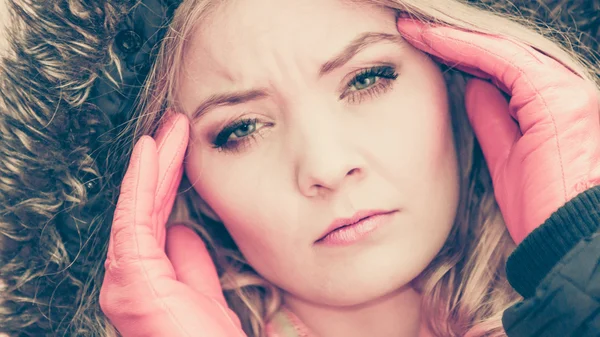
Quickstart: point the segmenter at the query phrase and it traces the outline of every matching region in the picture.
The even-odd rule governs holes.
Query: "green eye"
[[[249,119],[244,119],[236,121],[223,129],[215,138],[212,142],[215,148],[226,149],[226,150],[234,148],[256,136],[256,133],[260,131],[265,126],[270,126],[269,123],[262,123],[256,118]]]
[[[377,84],[382,80],[395,80],[398,76],[396,73],[394,68],[390,66],[379,66],[363,70],[359,73],[349,82],[347,86],[350,91],[362,91],[370,88]]]
[[[251,134],[256,131],[256,123],[244,123],[236,128],[232,133],[237,137],[240,138],[245,137]]]
[[[362,102],[366,98],[372,98],[390,89],[393,83],[398,76],[393,66],[383,65],[385,66],[380,66],[364,69],[357,74],[346,84],[346,88],[339,97],[339,99],[346,99],[349,103],[354,104]]]
[[[355,82],[352,84],[356,90],[363,90],[370,87],[374,84],[376,83],[378,77],[376,76],[371,75],[364,77],[356,78]]]

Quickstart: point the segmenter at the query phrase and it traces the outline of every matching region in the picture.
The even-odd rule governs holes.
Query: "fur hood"
[[[121,0],[8,0],[12,15],[9,27],[9,47],[0,63],[0,281],[0,332],[13,336],[98,336],[103,318],[97,301],[111,220],[121,178],[132,146],[126,130],[135,109],[135,100],[151,64],[159,41],[179,0]],[[515,12],[572,32],[576,26],[587,48],[578,50],[593,62],[600,36],[600,0],[516,0],[514,8],[503,1],[479,0],[501,11]]]
[[[135,99],[151,63],[155,49],[177,1],[155,0],[145,1],[87,0],[10,0],[9,48],[0,64],[0,271],[4,290],[0,288],[0,331],[16,336],[91,336],[99,334],[93,329],[103,320],[97,301],[103,263],[112,215],[122,171],[131,147],[126,137],[117,137],[125,130],[134,110]]]

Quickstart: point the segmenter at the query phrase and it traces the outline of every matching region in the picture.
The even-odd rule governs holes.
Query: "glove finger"
[[[138,240],[146,241],[143,237],[152,232],[152,217],[154,210],[154,201],[157,182],[157,160],[155,142],[151,137],[143,136],[134,147],[128,168],[123,180],[113,220],[109,242],[109,253],[108,260],[115,262],[124,257],[128,259],[139,259],[146,254],[141,249],[153,249],[144,245],[139,245]]]
[[[204,295],[214,299],[226,308],[227,304],[225,300],[215,265],[201,238],[191,229],[182,225],[176,225],[168,228],[166,248],[167,254],[174,268],[178,280]]]
[[[177,120],[177,114],[170,109],[167,109],[164,114],[159,126],[153,138],[154,138],[157,145],[157,149],[160,153],[161,148],[164,146],[165,140],[168,136],[173,130],[174,122],[178,121]]]
[[[168,216],[171,211],[173,203],[169,202],[176,193],[178,187],[181,180],[181,174],[183,160],[187,146],[189,133],[189,127],[187,117],[181,114],[173,114],[157,134],[157,139],[160,139],[160,146],[158,150],[158,185],[155,200],[156,210],[158,215],[153,230],[160,246],[164,248],[165,226],[166,223],[164,215]]]
[[[500,174],[499,172],[506,163],[508,156],[521,135],[518,124],[510,117],[508,103],[500,91],[491,83],[478,79],[471,79],[467,84],[465,95],[465,105],[469,119],[484,154],[485,159],[491,174],[494,179]]]
[[[165,124],[160,129],[156,137],[158,146],[158,155],[159,169],[158,173],[159,181],[155,200],[157,207],[161,207],[167,194],[169,193],[173,182],[176,177],[179,170],[182,165],[189,138],[189,123],[187,117],[182,114],[173,114]]]
[[[157,241],[161,249],[165,250],[166,238],[166,229],[165,227],[168,221],[170,215],[173,208],[174,203],[178,195],[179,183],[182,177],[184,171],[183,167],[181,167],[171,187],[171,191],[168,193],[164,203],[165,206],[161,212],[157,215],[157,219],[163,224],[161,230],[157,230],[156,233]]]
[[[528,46],[507,38],[466,31],[447,26],[429,24],[413,20],[399,19],[398,29],[408,41],[451,66],[461,69],[481,78],[488,78],[497,86],[511,96],[511,107],[508,111],[518,122],[523,133],[537,125],[551,125],[562,122],[564,118],[571,118],[574,114],[573,109],[565,110],[563,106],[557,107],[558,102],[572,101],[575,94],[579,101],[587,102],[581,89],[585,82],[559,63]],[[580,115],[586,109],[579,109],[577,114]],[[482,73],[490,76],[481,76]]]
[[[446,64],[464,69],[473,69],[477,72],[472,75],[488,74],[494,79],[505,86],[511,96],[514,84],[525,72],[517,67],[526,63],[528,72],[537,71],[533,66],[544,64],[545,56],[532,50],[531,48],[505,38],[460,30],[449,26],[436,26],[416,20],[400,19],[398,23],[398,28],[404,38],[420,49],[435,56]]]

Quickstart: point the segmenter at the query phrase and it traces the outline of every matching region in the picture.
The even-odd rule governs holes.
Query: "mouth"
[[[355,242],[375,230],[388,221],[391,215],[397,211],[395,210],[391,211],[379,210],[366,210],[355,213],[352,217],[346,218],[339,218],[333,221],[324,234],[314,243],[334,245],[347,245]]]

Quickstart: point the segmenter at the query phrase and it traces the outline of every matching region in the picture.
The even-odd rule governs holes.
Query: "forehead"
[[[231,71],[237,68],[246,68],[257,67],[257,60],[276,62],[268,58],[274,57],[302,59],[308,61],[312,59],[319,64],[336,54],[359,34],[366,32],[383,32],[397,35],[394,11],[365,3],[360,3],[341,0],[233,0],[225,2],[204,21],[200,23],[188,39],[184,61],[186,66],[198,70],[217,72]],[[206,65],[200,69],[198,65]]]

